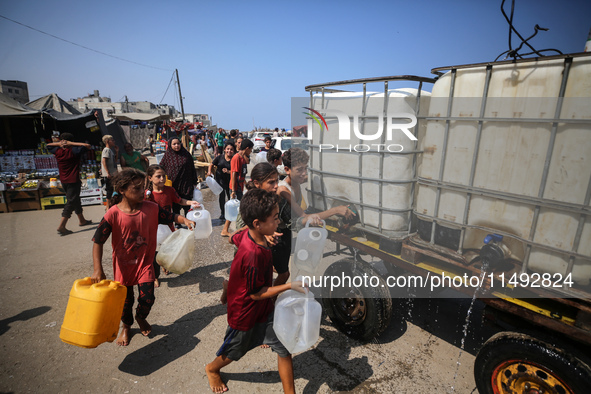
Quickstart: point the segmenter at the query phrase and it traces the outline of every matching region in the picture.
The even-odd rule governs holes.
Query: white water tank
[[[570,272],[579,285],[588,285],[591,277],[591,219],[589,203],[591,166],[591,56],[566,57],[544,60],[485,65],[453,69],[441,77],[433,87],[426,130],[419,137],[420,149],[424,151],[418,165],[419,185],[415,212],[419,219],[431,226],[436,222],[437,231],[420,233],[422,237],[434,241],[430,235],[448,230],[456,233],[458,250],[481,249],[486,234],[499,233],[504,235],[514,257],[523,262],[530,271],[564,275]],[[556,114],[561,121],[553,122]],[[453,83],[453,96],[449,98]]]
[[[354,115],[359,115],[358,127],[360,132],[366,136],[377,133],[382,122],[386,122],[387,116],[404,113],[416,115],[418,89],[390,89],[386,98],[385,93],[367,92],[364,98],[363,92],[346,92],[318,94],[313,95],[312,108],[322,114],[327,122],[328,130],[321,129],[315,121],[309,121],[308,128],[312,127],[312,144],[323,148],[312,148],[309,165],[310,169],[309,187],[312,191],[308,198],[308,204],[315,209],[323,211],[334,205],[341,205],[345,202],[351,202],[359,211],[361,224],[366,230],[373,231],[392,237],[402,237],[408,234],[413,197],[414,158],[415,142],[411,140],[400,130],[395,130],[392,134],[392,139],[388,140],[385,126],[381,138],[371,141],[358,138],[353,131]],[[335,116],[329,116],[331,110],[338,110],[350,116],[351,140],[341,140],[339,134],[339,122]],[[409,129],[415,136],[420,125]],[[427,98],[430,93],[422,91],[422,97]],[[404,153],[396,152],[401,149]]]

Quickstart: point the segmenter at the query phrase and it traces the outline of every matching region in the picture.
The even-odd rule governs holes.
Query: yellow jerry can
[[[60,333],[60,338],[63,342],[86,348],[94,348],[106,341],[111,342],[116,338],[127,292],[127,288],[116,281],[106,280],[93,284],[90,277],[75,281],[70,292],[68,303]]]

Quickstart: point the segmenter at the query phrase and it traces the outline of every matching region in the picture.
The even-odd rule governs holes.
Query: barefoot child
[[[111,182],[115,191],[111,200],[111,205],[99,225],[93,237],[93,259],[94,271],[91,278],[94,284],[106,278],[102,267],[103,245],[112,233],[113,267],[114,279],[127,287],[127,294],[121,319],[123,324],[116,343],[121,346],[128,346],[130,338],[130,328],[133,323],[134,286],[138,285],[139,295],[135,318],[143,335],[148,336],[151,331],[151,326],[146,320],[154,301],[154,275],[153,263],[156,246],[157,224],[168,224],[174,222],[192,227],[195,223],[183,217],[161,209],[157,204],[144,200],[145,174],[139,170],[128,168],[115,175]]]
[[[255,165],[251,172],[251,178],[246,184],[247,191],[254,189],[262,189],[269,192],[276,193],[278,186],[278,172],[270,163],[260,163]],[[268,246],[272,248],[272,260],[274,269],[278,276],[273,284],[277,285],[286,283],[289,276],[289,264],[290,250],[287,250],[287,261],[282,257],[285,255],[276,254],[275,246],[277,242],[277,237],[281,236],[281,233],[275,233],[274,235],[266,236]],[[244,222],[240,213],[239,213],[236,220],[236,226],[237,230],[234,234],[240,231],[248,228]],[[223,291],[220,300],[222,304],[226,304],[228,280],[224,280],[223,285]]]
[[[215,394],[229,390],[220,375],[220,370],[233,361],[237,361],[250,350],[262,344],[268,344],[278,355],[278,370],[285,393],[295,393],[294,385],[293,368],[291,355],[280,342],[273,331],[273,318],[274,304],[272,299],[282,292],[291,288],[303,292],[301,282],[295,282],[272,287],[273,273],[271,251],[264,236],[273,235],[279,222],[278,195],[261,189],[254,189],[247,192],[241,201],[240,212],[243,219],[248,228],[237,233],[231,239],[239,247],[232,263],[227,296],[228,326],[223,343],[214,360],[205,367],[211,389]]]
[[[188,200],[181,198],[173,187],[169,186],[165,186],[166,178],[166,174],[162,166],[156,165],[150,165],[147,170],[146,177],[146,191],[145,198],[146,200],[155,202],[163,209],[167,211],[172,212],[173,203],[185,206],[190,205],[192,209],[201,207],[200,203],[196,201]],[[155,287],[159,287],[160,266],[154,258],[155,282]],[[171,231],[175,231],[175,226],[171,223],[169,226]],[[164,272],[168,275],[168,271],[164,268]]]

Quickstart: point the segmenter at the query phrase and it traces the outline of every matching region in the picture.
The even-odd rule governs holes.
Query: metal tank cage
[[[360,205],[361,225],[364,231],[384,236],[381,216],[382,212],[413,212],[416,217],[432,222],[430,243],[435,245],[435,230],[438,223],[461,231],[457,253],[462,256],[464,236],[467,228],[493,232],[515,239],[523,243],[526,249],[521,269],[522,274],[527,272],[531,250],[534,247],[568,256],[569,261],[566,274],[572,274],[575,259],[591,261],[591,257],[578,253],[585,220],[591,212],[590,206],[591,194],[591,178],[588,183],[583,205],[543,198],[546,185],[559,124],[584,124],[591,125],[591,119],[560,119],[570,68],[574,58],[591,56],[590,52],[562,55],[434,68],[431,73],[441,76],[445,70],[451,72],[451,82],[446,115],[441,117],[419,116],[420,104],[420,93],[424,83],[434,83],[437,78],[428,78],[409,75],[348,80],[306,86],[305,90],[310,92],[310,106],[313,106],[314,93],[322,93],[320,109],[324,109],[324,93],[345,92],[331,87],[358,84],[363,84],[363,106],[361,119],[365,119],[366,83],[384,82],[384,116],[388,105],[388,82],[395,81],[418,82],[418,88],[415,107],[417,124],[413,130],[418,130],[420,122],[431,121],[445,121],[444,139],[438,180],[416,177],[416,154],[423,152],[416,149],[418,141],[414,141],[414,150],[391,154],[413,154],[412,180],[383,180],[383,161],[385,152],[381,152],[378,178],[362,178],[362,151],[359,155],[359,174],[360,201],[347,201],[335,196],[328,195],[316,190],[312,181],[308,191],[323,198],[324,209],[328,209],[327,199]],[[478,158],[479,146],[484,122],[509,122],[540,123],[551,124],[551,135],[545,159],[543,173],[537,197],[531,197],[474,187],[475,165]],[[492,118],[484,116],[487,103],[489,84],[493,68],[497,65],[537,62],[563,59],[563,75],[553,118]],[[517,201],[534,206],[534,215],[528,238],[490,228],[468,224],[468,213],[471,199],[475,194],[510,201]],[[468,186],[442,181],[444,170],[451,121],[477,122],[477,133]],[[533,242],[541,207],[546,207],[579,214],[579,221],[571,251]],[[486,76],[479,117],[451,117],[454,98],[454,86],[458,69],[486,67]],[[466,193],[466,202],[461,224],[437,217],[442,189]],[[384,207],[382,200],[382,188],[384,183],[411,183],[411,194],[412,208],[399,210]],[[433,216],[421,214],[416,211],[415,190],[415,182],[423,186],[436,188],[435,210]],[[379,206],[374,206],[363,203],[362,180],[379,182]],[[380,214],[378,228],[373,228],[363,225],[363,207],[379,210]],[[324,184],[324,174],[336,177],[350,178],[350,175],[331,173],[316,169],[310,168],[310,172],[320,175],[320,183]],[[563,288],[562,291],[578,296],[579,290]],[[323,136],[320,132],[320,144],[310,144],[310,149],[319,149]],[[322,155],[318,155],[319,168],[322,168]],[[310,167],[313,167],[313,155],[310,155]],[[385,144],[385,136],[382,135],[381,143]],[[409,220],[409,234],[413,220]]]
[[[384,207],[382,197],[384,184],[411,184],[410,201],[414,201],[415,185],[417,180],[416,173],[416,154],[421,152],[417,150],[417,141],[413,141],[414,145],[412,151],[388,152],[373,150],[358,152],[358,165],[359,191],[360,201],[352,201],[343,199],[337,196],[327,195],[321,191],[316,191],[313,182],[311,182],[309,192],[313,195],[318,195],[322,197],[325,210],[329,209],[327,199],[350,203],[360,207],[359,212],[361,225],[364,231],[378,235],[384,235],[384,230],[382,226],[382,216],[383,212],[396,213],[413,212],[412,202],[409,209],[396,209]],[[306,86],[305,90],[310,92],[310,107],[314,109],[314,93],[321,93],[321,110],[325,108],[325,93],[347,92],[345,90],[335,89],[328,87],[363,84],[363,96],[360,120],[361,120],[361,134],[365,128],[365,119],[370,118],[366,116],[367,96],[367,84],[383,82],[384,86],[383,120],[385,129],[386,118],[389,101],[389,82],[411,82],[418,83],[418,92],[416,98],[414,111],[417,118],[417,123],[414,128],[416,135],[421,119],[418,115],[420,108],[421,92],[424,83],[434,83],[437,78],[422,77],[411,75],[404,75],[400,76],[392,76],[357,79],[325,83]],[[411,170],[411,180],[383,180],[384,154],[395,155],[413,155]],[[363,177],[363,156],[368,153],[380,154],[378,178]],[[363,201],[363,181],[377,182],[379,189],[378,205],[372,205]],[[324,185],[324,176],[350,178],[350,174],[341,174],[312,168],[314,164],[312,155],[310,155],[310,165],[309,172],[320,175],[320,183]],[[373,209],[379,212],[377,228],[364,224],[364,208]],[[309,144],[310,149],[318,149],[323,143],[324,134],[320,132],[320,139],[319,144]],[[389,234],[401,238],[407,235],[411,230],[411,220],[408,220],[409,226],[407,233]],[[382,133],[380,144],[386,144],[386,134]],[[322,168],[322,155],[319,154],[319,168]]]
[[[591,56],[589,53],[563,55],[498,62],[436,68],[431,71],[438,74],[447,69],[451,72],[451,83],[446,117],[425,117],[429,121],[445,121],[445,128],[442,155],[438,180],[419,178],[418,183],[425,186],[436,188],[436,196],[435,211],[433,216],[423,215],[415,212],[416,217],[425,218],[434,223],[432,230],[430,243],[434,243],[435,224],[440,223],[461,229],[460,243],[457,253],[462,255],[464,235],[467,228],[472,228],[488,231],[493,229],[467,224],[469,203],[473,195],[479,195],[491,197],[503,200],[524,202],[535,207],[531,228],[527,238],[520,237],[510,233],[494,230],[498,234],[521,241],[526,247],[525,255],[522,264],[521,273],[527,272],[530,254],[533,247],[569,256],[569,261],[566,273],[571,275],[575,258],[590,261],[591,257],[580,254],[578,250],[586,217],[590,213],[591,185],[591,178],[588,183],[583,205],[552,200],[543,198],[550,168],[550,163],[552,156],[559,124],[582,124],[591,125],[591,120],[585,119],[561,119],[560,116],[570,69],[575,57]],[[551,134],[544,163],[543,173],[536,198],[473,187],[483,122],[507,122],[542,123],[551,124]],[[558,99],[553,118],[496,118],[484,117],[487,102],[489,85],[493,68],[497,65],[555,60],[563,60],[563,70]],[[445,163],[450,124],[451,121],[478,122],[476,139],[469,180],[469,185],[459,185],[442,181]],[[579,221],[572,249],[567,250],[533,242],[541,207],[547,207],[579,214]],[[454,87],[456,75],[458,69],[476,67],[486,67],[486,76],[479,117],[451,117],[454,95]],[[445,220],[437,217],[442,188],[466,193],[467,197],[465,208],[461,224]]]

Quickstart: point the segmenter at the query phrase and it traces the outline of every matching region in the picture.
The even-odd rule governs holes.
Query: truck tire
[[[591,370],[587,364],[578,357],[549,343],[525,334],[513,332],[500,332],[491,337],[480,350],[476,357],[474,368],[474,377],[479,393],[484,394],[511,393],[557,393],[562,394],[587,393],[591,392]]]
[[[375,286],[348,287],[333,291],[328,287],[324,287],[322,293],[322,300],[323,306],[328,316],[336,328],[351,338],[364,342],[370,341],[383,332],[389,324],[392,313],[392,301],[387,287],[382,277],[368,264],[362,261],[356,262],[352,259],[342,259],[329,266],[323,276],[338,276],[347,275],[351,277],[376,277],[380,279],[374,281]]]

